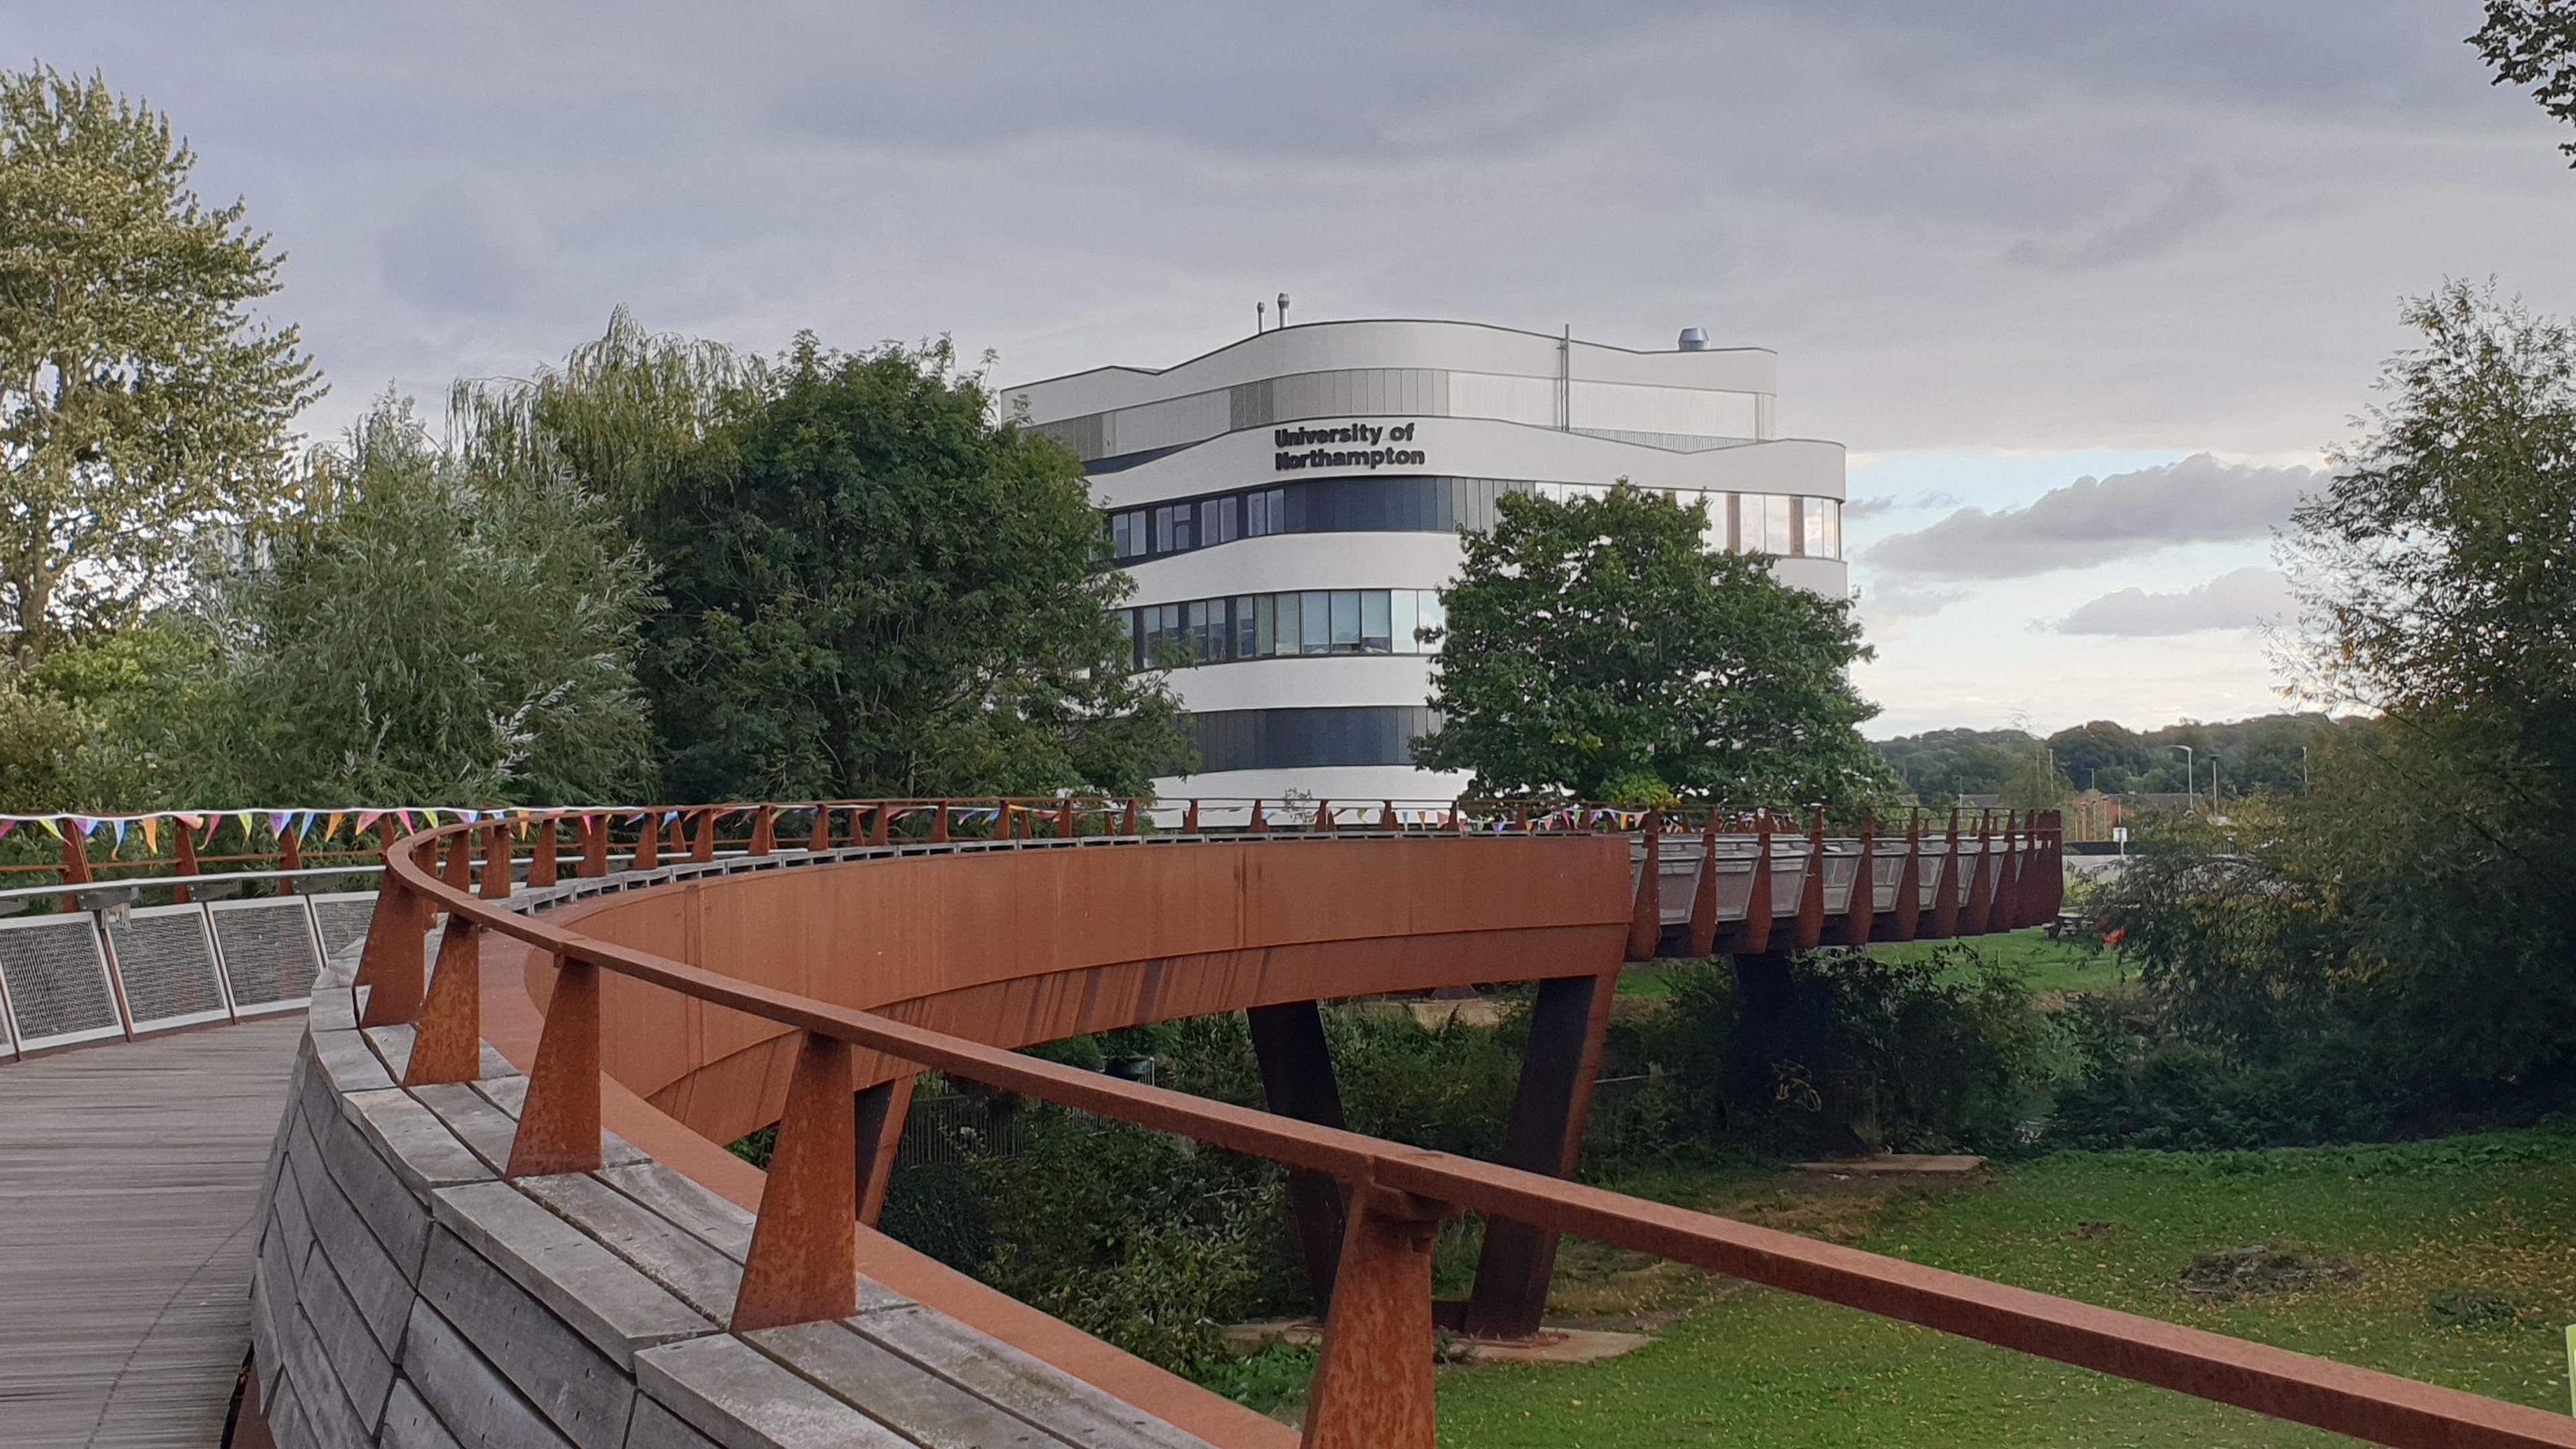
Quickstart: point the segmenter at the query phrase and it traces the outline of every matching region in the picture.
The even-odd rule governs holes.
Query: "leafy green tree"
[[[2291,569],[2313,635],[2299,686],[2319,701],[2377,709],[2377,719],[2310,735],[2312,791],[2237,817],[2218,840],[2184,840],[2123,876],[2112,903],[2150,986],[2183,1022],[2253,1064],[2326,1060],[2355,1090],[2404,1095],[2426,1110],[2482,1105],[2544,1091],[2576,1062],[2576,898],[2564,871],[2564,833],[2576,806],[2576,500],[2576,332],[2475,287],[2454,285],[2407,308],[2423,343],[2392,361],[2363,438],[2342,453],[2330,485],[2295,511]]]
[[[762,363],[711,341],[649,332],[620,306],[601,337],[574,350],[560,367],[540,367],[528,378],[461,380],[450,393],[450,422],[466,449],[484,467],[557,471],[626,514],[646,509],[677,478],[691,454],[735,408],[758,402],[766,371]]]
[[[2468,40],[2496,73],[2492,83],[2528,86],[2551,117],[2576,125],[2576,7],[2559,0],[2487,0],[2484,25]],[[2560,149],[2576,159],[2576,141],[2568,141]]]
[[[805,337],[780,364],[762,396],[712,432],[636,522],[671,602],[649,625],[641,670],[664,746],[666,781],[683,798],[1040,793],[1070,786],[1128,792],[1193,763],[1182,717],[1160,674],[1130,670],[1123,633],[1109,617],[1131,585],[1109,562],[1080,463],[1058,445],[1012,426],[996,426],[980,375],[958,373],[947,344],[837,355]]]
[[[2149,767],[2149,749],[2138,735],[2113,721],[2097,720],[2049,735],[2044,743],[2073,784],[2083,788],[2105,788],[2098,777],[2108,770],[2117,770],[2123,776]]]
[[[1911,791],[1927,803],[1940,803],[1961,795],[2002,793],[2018,762],[2037,740],[2020,728],[1982,731],[1954,727],[1890,739],[1875,746]]]
[[[1475,771],[1475,790],[1497,793],[1560,792],[1595,799],[1652,787],[1745,804],[1850,806],[1878,798],[1891,786],[1884,763],[1857,731],[1875,712],[1848,680],[1851,663],[1869,657],[1848,602],[1780,584],[1760,559],[1711,549],[1704,542],[1705,509],[1622,485],[1603,496],[1558,502],[1531,495],[1506,495],[1491,533],[1465,533],[1461,577],[1446,591],[1447,627],[1428,635],[1441,643],[1431,704],[1444,718],[1442,729],[1415,742],[1416,761],[1431,769]]]
[[[44,67],[0,74],[0,461],[9,483],[0,511],[0,628],[20,662],[29,662],[72,637],[128,625],[172,590],[197,539],[274,517],[289,503],[288,421],[322,390],[294,330],[254,325],[247,305],[275,292],[281,256],[244,223],[245,206],[205,207],[189,184],[196,158],[161,115],[111,92],[102,78],[74,79]]]
[[[211,582],[202,612],[212,662],[180,680],[185,695],[157,712],[172,804],[322,802],[540,804],[630,798],[643,783],[650,745],[647,709],[634,686],[631,662],[650,593],[648,565],[620,531],[614,510],[554,470],[482,467],[436,448],[407,404],[386,399],[350,432],[344,448],[320,458],[317,506]]]
[[[2018,759],[2001,792],[2004,806],[2017,810],[2046,810],[2060,808],[2073,791],[2071,783],[2052,756],[2047,744],[2035,742]]]

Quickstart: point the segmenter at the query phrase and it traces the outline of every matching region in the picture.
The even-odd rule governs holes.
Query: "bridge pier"
[[[1247,1020],[1270,1112],[1337,1129],[1347,1126],[1317,1001],[1308,1000],[1247,1009]],[[1330,1304],[1348,1221],[1344,1187],[1328,1174],[1290,1168],[1286,1187],[1317,1314],[1322,1316]]]
[[[1619,974],[1615,969],[1596,975],[1542,980],[1532,1008],[1529,1040],[1500,1158],[1503,1165],[1557,1177],[1569,1177],[1577,1164]],[[1507,1219],[1488,1219],[1472,1295],[1464,1304],[1441,1304],[1441,1321],[1477,1338],[1526,1338],[1540,1328],[1559,1243],[1559,1234]]]

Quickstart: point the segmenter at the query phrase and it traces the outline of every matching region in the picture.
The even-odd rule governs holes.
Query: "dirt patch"
[[[2180,1276],[2185,1293],[2221,1301],[2256,1295],[2299,1292],[2356,1276],[2357,1269],[2348,1261],[2312,1254],[2282,1245],[2258,1244],[2241,1247],[2199,1253]]]
[[[2079,1241],[2089,1240],[2122,1231],[2122,1224],[2104,1220],[2086,1220],[2079,1223],[2067,1236]]]

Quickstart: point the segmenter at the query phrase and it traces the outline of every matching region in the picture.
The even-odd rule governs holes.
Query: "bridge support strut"
[[[1503,1165],[1560,1177],[1569,1176],[1576,1165],[1604,1043],[1617,977],[1616,970],[1599,975],[1542,980],[1532,1009],[1529,1041],[1500,1159]],[[1472,1295],[1455,1324],[1473,1337],[1526,1338],[1541,1326],[1560,1235],[1519,1222],[1497,1219],[1488,1221]],[[1444,1320],[1459,1306],[1444,1305]]]
[[[1250,1008],[1247,1015],[1268,1109],[1273,1113],[1337,1129],[1347,1126],[1317,1002],[1311,1000]],[[1343,1186],[1327,1174],[1291,1168],[1286,1186],[1316,1309],[1320,1315],[1331,1302],[1348,1213]]]

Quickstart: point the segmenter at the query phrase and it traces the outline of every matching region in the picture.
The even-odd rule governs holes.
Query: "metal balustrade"
[[[375,874],[382,867],[371,864],[298,870],[244,870],[220,876],[153,877],[70,886],[71,910],[0,919],[0,1050],[9,1056],[302,1009],[325,956],[322,909],[330,907],[332,927],[353,945],[365,928],[350,929],[353,913],[372,919],[374,892],[186,901],[162,905],[138,905],[144,892],[233,891],[244,881],[269,881],[283,890],[314,879]],[[0,912],[18,911],[65,894],[61,885],[0,889]]]
[[[602,976],[616,976],[791,1031],[792,1073],[731,1324],[736,1332],[842,1318],[856,1311],[857,1221],[882,1187],[892,1154],[851,1151],[883,1122],[901,1077],[861,1089],[853,1056],[861,1051],[1267,1159],[1340,1184],[1348,1212],[1303,1441],[1310,1446],[1426,1448],[1434,1442],[1431,1244],[1438,1221],[1465,1211],[1581,1236],[2001,1346],[2394,1446],[2576,1445],[2576,1420],[1560,1180],[1121,1080],[772,988],[555,925],[523,906],[510,824],[444,826],[394,845],[359,972],[365,1023],[414,1026],[405,1085],[471,1081],[480,1069],[481,953],[493,937],[519,943],[553,962],[553,984],[506,1173],[512,1180],[602,1167]],[[1609,820],[1635,837],[1632,958],[1664,948],[1677,919],[1680,948],[1772,949],[1915,935],[1972,934],[2050,918],[2057,904],[2055,820],[1975,825],[1838,839],[1771,820],[1700,819],[1695,833],[1653,813]],[[840,802],[816,808],[804,850],[781,846],[778,805],[722,807],[756,820],[740,857],[717,858],[714,810],[667,817],[632,845],[626,874],[609,877],[606,832],[594,821],[579,830],[580,880],[557,882],[562,815],[536,820],[524,879],[548,901],[742,871],[996,850],[1218,848],[1206,802],[1183,804],[1176,835],[1142,836],[1158,812],[1134,802]],[[1409,820],[1390,802],[1348,833],[1371,842],[1434,833],[1582,834],[1606,824],[1600,815],[1454,806],[1432,820]],[[1283,820],[1250,804],[1232,842],[1278,833],[1281,848],[1326,849],[1345,824],[1328,805]],[[434,972],[422,946],[436,924]]]

